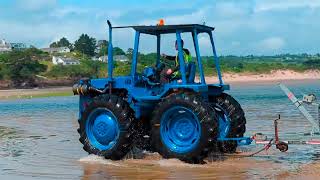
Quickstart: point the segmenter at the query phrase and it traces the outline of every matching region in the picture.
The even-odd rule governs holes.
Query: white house
[[[102,62],[107,62],[108,60],[108,56],[101,56],[101,58],[100,56],[98,60]]]
[[[129,61],[128,57],[124,55],[118,55],[114,56],[113,60],[114,58],[114,61],[125,62]]]
[[[0,53],[4,52],[8,52],[12,51],[12,49],[11,44],[7,42],[4,40],[0,40]]]
[[[113,55],[113,60],[116,61],[121,62],[125,62],[129,61],[128,57],[124,55],[115,55],[114,57]],[[100,58],[99,56],[99,61],[106,62],[108,61],[108,56],[101,56]]]
[[[53,56],[52,59],[52,63],[55,65],[79,65],[80,63],[80,61],[72,58],[62,57],[57,56]]]
[[[12,48],[12,49],[17,50],[24,50],[28,48],[26,44],[24,43],[10,43]]]
[[[66,47],[60,47],[56,48],[42,48],[42,51],[50,53],[50,54],[55,53],[66,53],[70,52],[70,48]]]
[[[90,58],[92,59],[90,60],[95,61],[100,61],[99,58],[99,57],[94,56]]]

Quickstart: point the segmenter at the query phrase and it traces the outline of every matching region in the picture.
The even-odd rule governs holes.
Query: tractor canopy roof
[[[205,25],[195,24],[183,24],[179,25],[166,25],[148,26],[124,26],[112,27],[115,28],[132,28],[141,33],[153,35],[165,34],[176,33],[177,31],[184,32],[192,32],[196,29],[198,33],[208,33],[214,30],[214,27],[210,27]]]

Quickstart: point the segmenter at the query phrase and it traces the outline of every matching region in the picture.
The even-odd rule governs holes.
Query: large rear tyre
[[[78,130],[80,137],[80,141],[83,145],[83,149],[89,153],[105,157],[105,158],[115,160],[119,160],[123,158],[131,148],[132,142],[133,142],[132,138],[133,132],[131,126],[134,119],[133,112],[129,106],[127,102],[123,101],[120,97],[113,95],[102,95],[94,98],[92,102],[88,106],[83,113],[79,122],[80,126]]]
[[[216,110],[219,120],[219,122],[221,122],[221,118],[224,120],[229,120],[230,124],[230,128],[228,134],[226,134],[226,137],[235,138],[239,137],[243,137],[244,134],[246,130],[246,123],[245,114],[239,103],[231,96],[227,94],[223,93],[220,96],[216,97],[210,97],[209,100],[211,104],[212,107]],[[225,141],[223,142],[219,142],[218,145],[219,150],[224,153],[232,153],[236,152],[237,145],[237,141]],[[219,128],[224,128],[222,124],[219,124]]]
[[[200,98],[194,94],[189,93],[187,94],[181,93],[172,95],[160,102],[153,114],[153,118],[151,122],[151,147],[165,158],[176,158],[189,163],[202,163],[204,158],[206,158],[208,154],[213,148],[217,138],[217,120],[214,111],[210,111],[209,105]]]

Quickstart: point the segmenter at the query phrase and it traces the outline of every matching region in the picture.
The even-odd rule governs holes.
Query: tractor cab
[[[190,89],[197,92],[208,92],[209,88],[210,92],[218,94],[225,90],[229,90],[229,85],[225,85],[223,82],[218,57],[215,48],[212,32],[215,28],[204,25],[197,24],[165,25],[161,24],[153,26],[122,26],[112,27],[111,23],[108,20],[109,30],[109,39],[108,70],[108,81],[112,82],[114,80],[112,70],[113,72],[112,35],[112,29],[133,28],[135,31],[135,36],[132,60],[132,65],[130,75],[130,80],[137,98],[141,97],[144,99],[159,99],[171,89],[182,88]],[[173,34],[176,38],[177,47],[178,53],[177,58],[179,66],[179,71],[180,75],[179,78],[168,79],[163,82],[162,73],[165,68],[165,64],[161,62],[161,57],[160,53],[161,49],[161,37],[168,34]],[[218,84],[207,84],[205,78],[199,46],[198,35],[205,32],[209,36],[212,47],[213,57],[214,64],[218,79]],[[157,42],[155,66],[145,68],[142,73],[138,73],[137,69],[140,39],[141,34],[155,36]],[[186,63],[183,53],[183,47],[181,35],[184,33],[190,33],[192,37],[195,54],[193,62]],[[195,78],[199,79],[199,81],[195,83]],[[143,92],[138,90],[143,87]],[[150,91],[146,92],[146,86]],[[199,75],[196,77],[196,73]]]

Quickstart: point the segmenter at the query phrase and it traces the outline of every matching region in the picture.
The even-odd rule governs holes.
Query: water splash
[[[79,158],[79,162],[95,164],[99,164],[108,165],[119,167],[125,167],[125,166],[123,162],[124,161],[117,161],[109,160],[99,156],[93,155],[89,155],[87,156],[80,159]]]

